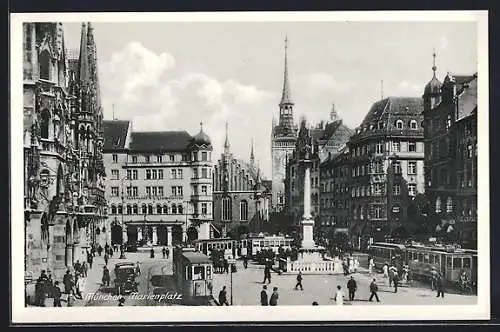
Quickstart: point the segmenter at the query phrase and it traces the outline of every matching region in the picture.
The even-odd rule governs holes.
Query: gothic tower
[[[294,121],[293,113],[294,103],[292,99],[288,73],[288,62],[287,57],[288,41],[286,37],[285,42],[284,77],[282,95],[279,105],[279,120],[277,126],[273,118],[273,125],[271,137],[271,150],[272,172],[272,203],[274,212],[279,212],[284,208],[285,202],[285,187],[284,183],[286,170],[287,159],[292,155],[297,137],[297,127]]]

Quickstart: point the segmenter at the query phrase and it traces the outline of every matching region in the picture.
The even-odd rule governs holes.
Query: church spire
[[[251,143],[251,147],[250,160],[251,164],[254,164],[255,160],[254,155],[254,141],[252,137]]]
[[[330,117],[331,121],[335,122],[336,121],[338,120],[338,116],[337,112],[335,108],[335,104],[333,102],[332,107],[332,109],[330,113]]]
[[[229,154],[229,150],[230,146],[228,136],[228,123],[226,120],[226,134],[224,146],[224,152],[225,154]]]
[[[80,83],[85,82],[86,84],[88,77],[88,69],[89,65],[88,60],[88,29],[87,24],[83,21],[81,28],[80,50],[79,53],[79,77]]]
[[[433,68],[432,66],[433,73],[433,77],[436,77],[436,69],[437,71],[436,62],[436,53],[434,48],[433,51]]]
[[[289,83],[288,73],[287,56],[288,40],[286,36],[285,41],[285,52],[284,73],[284,79],[282,95],[280,105],[289,104],[293,104],[292,98],[291,97],[291,93]]]

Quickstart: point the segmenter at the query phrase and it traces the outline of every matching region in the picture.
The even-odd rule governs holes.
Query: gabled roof
[[[421,115],[423,108],[423,99],[418,97],[388,97],[374,103],[362,122],[362,126],[368,126],[377,122],[381,121],[386,120],[385,115],[393,115],[397,114],[402,115]]]
[[[473,110],[477,110],[477,78],[476,78],[462,85],[462,93],[458,97],[458,110],[457,121],[472,114]]]
[[[190,134],[185,131],[158,131],[156,132],[135,132],[131,134],[131,140],[129,148],[131,151],[142,152],[158,152],[162,151],[173,152],[178,152],[187,150],[193,138]]]
[[[130,123],[130,121],[118,120],[104,120],[102,123],[104,135],[103,151],[107,151],[124,149],[126,148],[125,144],[128,131]]]

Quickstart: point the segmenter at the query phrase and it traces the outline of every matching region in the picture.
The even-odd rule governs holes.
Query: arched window
[[[50,80],[50,55],[48,51],[44,50],[45,51],[42,51],[39,57],[39,70],[40,78],[46,80]]]
[[[248,219],[248,205],[247,201],[244,200],[240,202],[240,220],[243,221],[247,221]]]
[[[111,205],[111,214],[116,214],[117,213],[117,209],[115,205]]]
[[[438,197],[436,199],[435,205],[435,209],[436,213],[441,213],[441,199],[442,198]]]
[[[157,214],[162,214],[162,206],[159,204],[157,204]]]
[[[177,206],[176,205],[172,205],[171,212],[173,214],[177,214]]]
[[[163,206],[163,214],[168,214],[168,207],[165,203]]]
[[[146,204],[142,204],[141,208],[142,212],[142,214],[147,214],[147,208]]]
[[[122,214],[123,212],[123,208],[121,204],[119,204],[118,207],[118,211],[117,212],[118,214]]]
[[[222,220],[227,221],[231,220],[231,201],[229,197],[224,197],[222,200]]]
[[[183,214],[183,206],[182,205],[178,205],[177,209],[177,213],[179,214]]]
[[[132,214],[132,206],[128,204],[126,208],[126,214],[130,214],[128,215]]]
[[[397,129],[403,129],[403,121],[401,120],[397,120],[395,123]]]
[[[151,204],[149,204],[148,207],[148,214],[153,214],[154,213],[153,209],[153,205]]]
[[[139,205],[135,204],[133,206],[133,214],[138,214],[138,206]]]
[[[49,130],[50,116],[50,112],[46,109],[45,108],[42,112],[41,116],[40,131],[41,138],[46,139],[50,138],[49,137]]]
[[[449,213],[453,212],[453,202],[451,197],[447,197],[446,206],[446,212]]]
[[[415,129],[413,130],[417,129],[417,121],[413,120],[411,120],[409,124],[411,129]]]

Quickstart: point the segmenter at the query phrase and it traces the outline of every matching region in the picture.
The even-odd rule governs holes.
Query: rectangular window
[[[150,156],[145,156],[145,162],[148,163],[150,162]]]
[[[119,171],[117,170],[111,170],[112,178],[114,180],[118,180],[119,178]]]
[[[384,151],[384,146],[383,142],[380,142],[376,144],[376,153],[379,154],[383,153]]]
[[[151,196],[151,188],[152,187],[148,186],[146,188],[146,196],[149,196],[147,197]]]
[[[152,171],[152,179],[157,179],[157,171],[158,170],[154,169]]]
[[[158,179],[163,179],[163,169],[159,169],[158,172]]]
[[[200,177],[205,178],[207,178],[208,177],[207,170],[206,168],[202,168],[202,176]]]
[[[202,195],[207,195],[207,187],[208,186],[204,185],[200,187],[202,188],[201,189]]]
[[[193,178],[196,179],[198,178],[198,170],[199,169],[195,168],[193,170]]]
[[[400,152],[400,151],[401,145],[400,147],[400,142],[393,142],[393,151],[396,152]]]
[[[132,163],[137,163],[137,156],[132,156]]]
[[[193,185],[193,191],[194,195],[198,195],[198,185]]]
[[[118,155],[117,154],[113,154],[112,157],[113,163],[117,163],[118,161]]]
[[[175,155],[169,155],[170,162],[175,162]]]
[[[131,186],[127,186],[126,189],[127,196],[130,197],[132,194],[132,188]]]
[[[177,172],[177,178],[179,179],[183,179],[183,171],[182,169],[178,169]]]
[[[172,186],[171,188],[171,192],[172,196],[176,196],[177,192],[176,188],[177,188],[176,186]]]
[[[160,155],[157,156],[157,161],[158,163],[162,163],[162,156]]]
[[[177,195],[179,196],[183,196],[183,188],[182,186],[178,186],[177,189]]]
[[[139,196],[138,195],[138,188],[139,187],[135,186],[131,189],[133,189],[132,191],[132,195],[135,197]]]
[[[125,178],[129,179],[132,179],[132,170],[127,170],[127,177]]]
[[[408,174],[413,175],[415,175],[416,174],[417,164],[415,161],[412,161],[408,162]]]
[[[398,184],[394,184],[393,187],[393,195],[400,195],[400,185]]]
[[[111,196],[116,197],[119,195],[119,188],[117,187],[111,187]]]
[[[416,196],[416,184],[408,184],[408,195],[411,196]]]
[[[182,161],[185,161],[183,162],[188,161],[188,156],[186,154],[182,154]]]
[[[418,151],[416,149],[416,142],[409,142],[408,145],[409,152],[414,152]]]
[[[171,179],[177,179],[177,171],[176,169],[172,169],[171,172]]]
[[[202,203],[201,206],[201,213],[202,215],[206,215],[207,213],[207,203]]]
[[[152,194],[155,198],[157,196],[158,192],[157,188],[158,187],[154,186],[152,188]]]
[[[207,161],[207,156],[208,156],[207,152],[202,152],[202,161]]]
[[[397,174],[401,174],[402,172],[401,166],[401,162],[399,161],[395,161],[394,163],[393,161],[394,173]]]
[[[151,171],[152,170],[148,169],[146,171],[146,178],[147,180],[151,179]]]
[[[158,187],[158,195],[159,197],[163,197],[164,195],[163,186],[159,186],[161,187]]]

